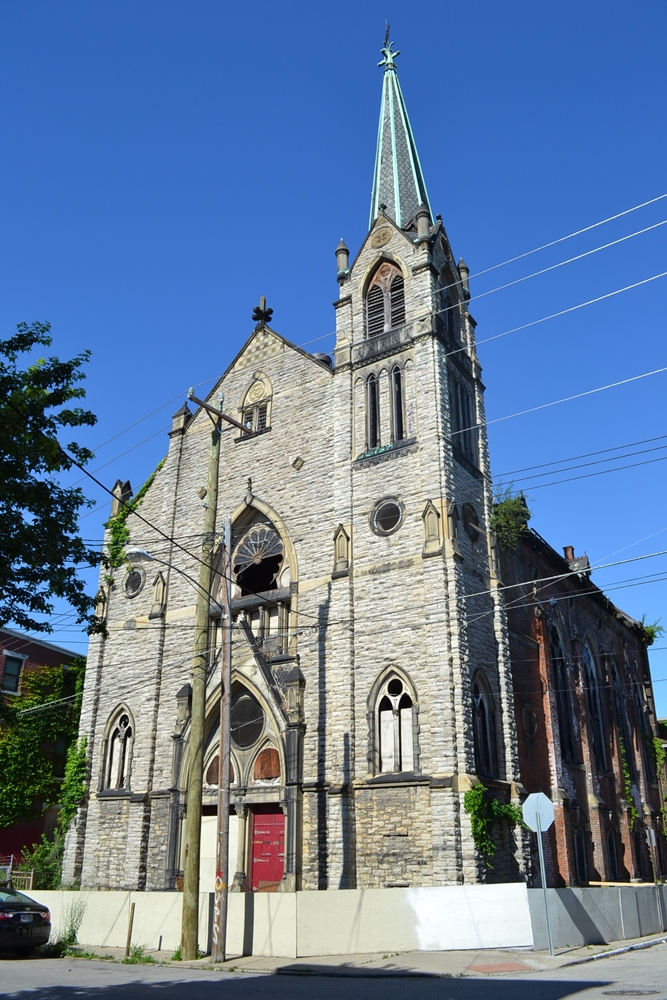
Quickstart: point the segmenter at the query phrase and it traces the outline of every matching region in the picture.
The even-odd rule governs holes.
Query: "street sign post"
[[[546,876],[542,838],[542,832],[548,830],[554,820],[554,807],[550,799],[542,791],[528,796],[522,807],[523,819],[526,825],[537,834],[537,838],[541,879],[543,889],[547,936],[550,956],[554,956],[554,952],[550,921]]]

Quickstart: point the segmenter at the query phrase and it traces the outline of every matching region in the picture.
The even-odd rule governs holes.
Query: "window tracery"
[[[272,394],[270,383],[259,372],[257,377],[246,393],[242,408],[241,421],[246,429],[246,434],[260,433],[268,429],[270,425],[271,398]]]
[[[377,375],[373,373],[368,377],[366,386],[367,398],[367,446],[368,450],[373,449],[380,446],[381,442],[380,427],[380,392],[379,379]]]
[[[291,570],[281,535],[270,522],[252,523],[244,530],[232,553],[232,597],[236,621],[241,614],[245,626],[252,631],[252,641],[270,656],[280,655],[287,650],[289,643],[289,623]]]
[[[381,687],[376,700],[376,717],[377,761],[379,773],[396,773],[413,771],[415,765],[413,709],[413,700],[404,681],[395,674],[391,674]]]
[[[133,727],[128,711],[122,710],[113,724],[107,742],[103,775],[102,788],[117,790],[129,788],[133,739]]]
[[[573,723],[573,715],[572,696],[569,671],[563,652],[560,638],[557,630],[554,626],[551,631],[551,657],[555,689],[555,696],[562,758],[569,762],[576,762],[575,743]]]
[[[400,326],[405,322],[405,288],[403,276],[399,268],[388,262],[384,262],[379,267],[373,277],[366,296],[366,334],[369,338]]]

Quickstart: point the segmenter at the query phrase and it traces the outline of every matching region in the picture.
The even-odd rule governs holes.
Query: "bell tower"
[[[349,539],[349,565],[344,579],[333,581],[332,604],[341,616],[354,603],[349,655],[355,667],[357,865],[359,885],[382,876],[363,867],[380,850],[366,817],[385,816],[388,829],[396,819],[398,781],[415,826],[427,825],[432,883],[516,879],[523,861],[509,843],[488,871],[475,848],[463,800],[466,790],[479,781],[490,783],[502,801],[517,800],[518,763],[505,612],[499,590],[491,522],[492,498],[481,369],[475,349],[475,322],[469,312],[468,268],[462,259],[457,263],[441,216],[434,216],[396,68],[397,53],[387,35],[382,51],[383,84],[368,233],[353,260],[343,240],[336,249],[338,285],[334,391],[334,504]],[[412,885],[427,875],[417,850],[406,863]]]

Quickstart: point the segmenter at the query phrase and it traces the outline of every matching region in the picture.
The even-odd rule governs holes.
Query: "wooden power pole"
[[[224,611],[222,622],[221,700],[220,707],[220,741],[218,787],[216,873],[215,886],[214,921],[212,940],[212,961],[225,962],[226,956],[228,898],[230,873],[229,866],[230,769],[231,735],[231,684],[232,650],[231,580],[232,523],[229,518],[225,523],[222,578],[222,588]]]

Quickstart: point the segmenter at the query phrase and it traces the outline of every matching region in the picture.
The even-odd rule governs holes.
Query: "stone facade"
[[[251,807],[281,802],[286,812],[286,842],[290,842],[283,887],[326,888],[404,884],[434,885],[522,877],[524,848],[508,841],[491,870],[483,864],[473,843],[462,797],[476,779],[472,694],[473,676],[483,670],[494,714],[494,794],[517,801],[518,762],[507,644],[489,533],[489,464],[484,430],[473,430],[466,457],[451,416],[452,375],[464,385],[472,405],[470,423],[484,423],[483,389],[466,294],[442,224],[429,225],[426,240],[380,215],[352,266],[341,275],[335,362],[308,355],[261,322],[209,397],[213,405],[223,391],[225,411],[250,425],[245,434],[232,427],[223,432],[218,509],[233,517],[235,554],[251,535],[260,546],[272,532],[282,549],[278,577],[260,597],[235,587],[234,690],[250,692],[264,712],[264,732],[251,753],[234,748],[234,802]],[[88,886],[172,888],[181,866],[189,728],[187,702],[201,530],[211,424],[206,411],[176,413],[168,454],[135,514],[128,517],[132,545],[162,561],[115,572],[111,586],[102,579],[100,597],[109,637],[92,639],[81,723],[91,752],[91,794],[68,844],[69,877]],[[387,263],[403,277],[405,315],[395,329],[367,338],[365,312],[369,280]],[[379,713],[378,698],[391,678],[403,685],[410,717],[400,712],[404,761],[380,757],[380,728],[393,725],[400,711]],[[286,702],[296,675],[303,704],[296,769],[288,776]],[[215,753],[219,691],[216,638],[212,639],[206,765]],[[281,780],[253,783],[250,756],[267,745],[279,752]],[[369,442],[368,377],[377,378],[379,412],[374,442]],[[400,524],[385,531],[371,520],[378,504],[389,499]],[[454,307],[444,314],[439,306],[445,285]],[[121,778],[114,769],[120,753],[128,755]],[[205,787],[205,803],[214,804],[214,788]]]

